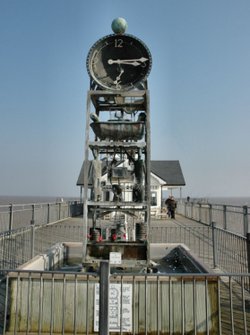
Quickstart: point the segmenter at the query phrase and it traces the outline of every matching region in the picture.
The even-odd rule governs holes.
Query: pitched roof
[[[84,172],[85,162],[83,162],[77,182],[76,186],[83,186],[84,184]],[[88,163],[88,169],[87,167],[88,177],[88,183],[91,187],[92,184],[91,179],[91,172],[92,162],[91,159]],[[102,160],[102,177],[106,172],[107,174],[107,162],[106,160]],[[122,162],[118,162],[113,164],[116,166]]]
[[[157,161],[153,160],[152,162],[151,160],[151,172],[162,179],[166,182],[166,186],[183,186],[186,184],[185,181],[180,164],[181,163],[177,160],[171,160]]]
[[[151,173],[152,173],[163,180],[166,184],[166,186],[183,186],[185,185],[185,181],[179,161],[177,160],[165,161],[167,160],[161,161],[153,161],[155,160],[151,161]],[[83,164],[77,181],[77,185],[79,186],[83,186],[84,184],[84,164]],[[105,169],[103,169],[103,174],[105,174]]]

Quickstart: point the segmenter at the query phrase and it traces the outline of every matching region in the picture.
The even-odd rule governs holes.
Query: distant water
[[[60,201],[60,199],[63,199],[63,201],[73,201],[78,200],[79,202],[79,198],[75,197],[55,197],[37,196],[0,196],[0,205],[17,204],[25,204],[44,203],[54,203]]]
[[[0,196],[0,205],[17,204],[23,204],[46,203],[54,203],[58,201],[60,201],[61,197],[64,201],[75,201],[75,200],[79,201],[78,197],[62,197],[34,196]],[[220,204],[240,206],[246,206],[250,207],[250,197],[213,197],[205,198],[207,197],[201,198],[194,198],[190,197],[190,201],[193,202],[200,202],[214,204]]]
[[[247,206],[250,207],[250,197],[217,197],[199,198],[191,198],[190,196],[190,201],[193,202],[203,202],[212,204],[225,205],[243,206]]]

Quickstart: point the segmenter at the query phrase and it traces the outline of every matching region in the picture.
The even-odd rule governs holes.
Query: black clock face
[[[150,71],[152,61],[150,52],[143,42],[131,35],[109,35],[96,42],[90,50],[87,59],[87,66],[89,74],[97,84],[106,89],[117,90],[128,90],[132,89],[140,82],[146,79]]]

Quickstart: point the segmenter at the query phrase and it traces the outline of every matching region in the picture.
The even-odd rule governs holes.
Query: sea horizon
[[[205,197],[190,197],[190,202],[201,202],[205,203],[223,205],[242,206],[246,206],[250,207],[250,195],[249,197],[245,196],[224,196],[226,197],[220,196],[212,196],[208,197],[204,196]],[[186,198],[182,198],[185,200],[186,200]]]
[[[23,195],[25,196],[20,195],[16,196],[10,195],[0,195],[0,205],[19,204],[25,204],[44,203],[54,203],[60,201],[79,201],[80,197],[74,196],[37,196]]]
[[[80,201],[80,196],[41,196],[20,195],[16,196],[10,195],[0,195],[0,205],[19,204],[47,203],[54,203],[60,201]],[[190,202],[199,202],[222,205],[242,206],[246,206],[250,207],[250,197],[244,196],[240,196],[232,197],[234,196],[223,197],[221,196],[209,197],[203,196],[205,197],[190,197]],[[181,200],[187,200],[184,196]]]

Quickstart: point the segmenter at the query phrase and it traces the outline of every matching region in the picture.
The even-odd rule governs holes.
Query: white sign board
[[[110,264],[121,264],[122,262],[121,253],[117,252],[110,252],[109,256]]]
[[[132,332],[132,284],[122,284],[122,298],[121,296],[121,284],[110,284],[109,289],[109,332],[120,332],[121,323],[122,321],[122,331],[127,332]],[[97,332],[99,331],[99,284],[95,284],[95,299],[94,322],[94,331]],[[123,300],[121,304],[121,299]],[[122,306],[122,311],[120,310]],[[122,314],[122,319],[120,318]]]

